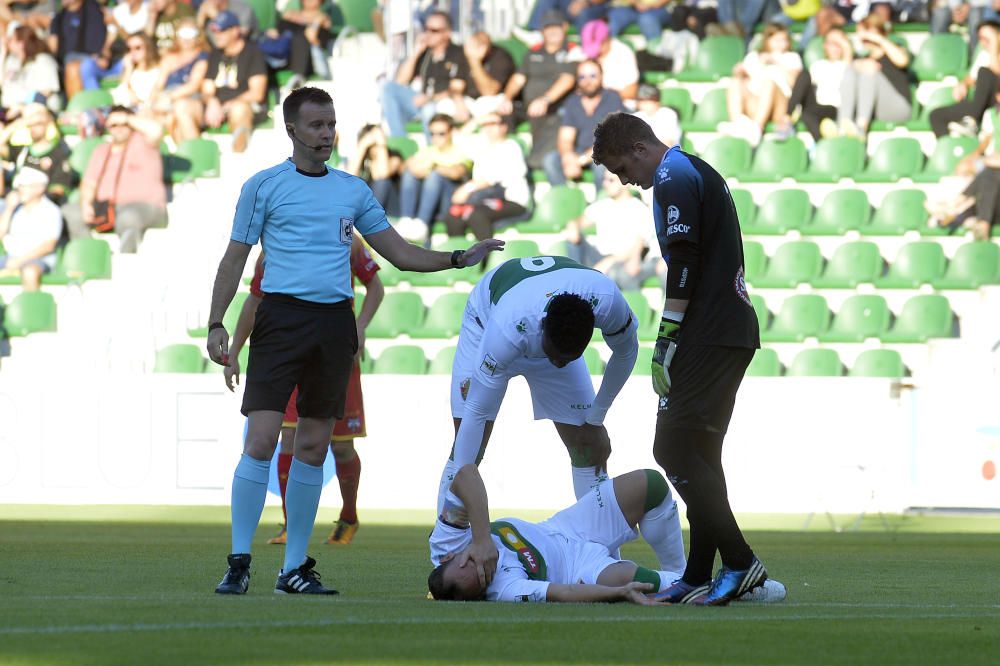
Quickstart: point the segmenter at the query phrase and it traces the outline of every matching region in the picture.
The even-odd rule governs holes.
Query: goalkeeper
[[[653,386],[659,397],[654,456],[686,505],[691,534],[685,574],[661,596],[671,602],[723,605],[766,581],[767,572],[746,542],[729,505],[721,452],[740,382],[759,344],[759,327],[746,287],[742,243],[736,209],[725,179],[706,162],[675,147],[669,148],[657,139],[648,124],[633,115],[611,113],[596,127],[593,159],[626,182],[653,189],[655,230],[668,268],[664,309],[652,362]],[[724,567],[713,580],[710,573],[718,550]]]

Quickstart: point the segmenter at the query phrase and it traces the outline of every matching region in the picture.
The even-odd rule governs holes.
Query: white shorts
[[[637,539],[639,535],[638,530],[628,525],[615,495],[613,479],[609,479],[596,486],[576,503],[537,525],[550,534],[561,536],[571,542],[564,550],[572,580],[594,585],[599,576],[607,567],[620,561],[610,556],[610,552],[617,551],[623,543]]]
[[[510,376],[522,375],[528,383],[532,401],[534,420],[546,419],[570,425],[582,425],[595,397],[593,385],[586,363],[582,357],[559,369],[546,358],[521,358],[510,365]],[[464,315],[452,369],[450,399],[453,418],[462,418],[465,399],[472,376],[484,354],[480,347],[484,331],[483,327],[476,322],[475,315],[467,308]],[[502,398],[487,417],[495,421]]]

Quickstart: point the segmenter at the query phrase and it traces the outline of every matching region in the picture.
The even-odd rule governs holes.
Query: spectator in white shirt
[[[660,92],[658,88],[651,84],[644,83],[639,86],[637,95],[635,115],[645,121],[653,130],[655,136],[667,146],[679,145],[682,132],[679,122],[678,114],[673,108],[662,105]]]
[[[39,290],[42,275],[51,271],[56,263],[56,248],[62,233],[63,223],[59,208],[45,196],[49,178],[42,171],[29,167],[23,167],[13,182],[14,190],[5,198],[5,207],[0,216],[0,239],[3,243],[5,253],[0,255],[0,272],[20,272],[23,288],[27,291]]]

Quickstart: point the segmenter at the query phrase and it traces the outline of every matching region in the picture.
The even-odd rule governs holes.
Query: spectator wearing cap
[[[390,136],[406,136],[406,122],[419,116],[429,139],[429,120],[438,113],[453,113],[455,100],[464,98],[469,87],[469,65],[462,47],[454,43],[451,38],[452,26],[450,17],[446,12],[436,11],[428,15],[423,31],[417,36],[414,50],[400,66],[393,81],[388,81],[382,86],[381,97],[384,116],[388,125]]]
[[[23,107],[20,117],[0,130],[0,155],[5,161],[12,162],[14,178],[23,168],[32,168],[42,172],[48,177],[48,197],[58,205],[62,205],[77,182],[77,175],[71,168],[69,159],[71,152],[48,109],[40,103],[34,103]],[[4,179],[0,179],[0,192],[5,190]]]
[[[107,31],[104,15],[100,5],[96,0],[63,0],[62,8],[52,19],[48,41],[49,50],[54,54],[63,71],[63,89],[68,100],[84,87],[81,76],[81,63],[89,57],[100,56],[104,47]]]
[[[45,196],[49,178],[42,172],[30,167],[23,167],[14,180],[14,190],[6,196],[4,209],[0,216],[0,239],[3,243],[4,253],[0,255],[0,272],[20,272],[23,288],[27,291],[36,291],[40,288],[41,276],[51,271],[56,263],[56,248],[62,233],[63,223],[59,208]]]
[[[513,114],[514,122],[520,122],[526,118],[531,126],[532,148],[527,160],[529,166],[533,169],[543,168],[545,156],[556,148],[556,141],[560,124],[558,110],[567,97],[574,89],[576,64],[584,58],[582,49],[566,41],[567,24],[564,15],[557,11],[549,11],[541,20],[543,41],[532,48],[525,56],[522,66],[509,80],[503,91],[504,98],[495,110],[502,115]]]
[[[163,128],[154,120],[138,116],[126,107],[112,107],[105,125],[112,141],[97,146],[82,178],[79,203],[68,203],[62,207],[70,238],[89,237],[93,228],[104,229],[111,225],[120,238],[120,252],[135,253],[146,229],[165,226],[167,220],[166,197],[159,146]]]
[[[648,40],[658,39],[661,35],[663,28],[670,22],[671,14],[668,6],[672,0],[612,0],[608,3],[607,16],[612,36],[620,35],[626,28],[633,24],[637,24],[644,37]]]
[[[652,129],[656,137],[667,146],[673,146],[680,143],[681,135],[681,129],[677,112],[672,107],[664,106],[661,102],[661,94],[657,86],[645,83],[638,87],[635,115],[645,121]]]
[[[577,90],[559,110],[561,123],[558,133],[557,148],[545,157],[544,168],[549,182],[553,185],[563,185],[569,180],[579,180],[585,167],[593,174],[595,186],[599,193],[603,185],[603,178],[606,167],[593,163],[592,154],[595,128],[609,113],[626,110],[619,94],[603,87],[601,64],[594,60],[586,60],[577,65]]]
[[[28,26],[11,24],[0,50],[2,73],[0,77],[0,86],[2,90],[0,97],[0,105],[7,110],[8,118],[15,115],[21,106],[35,100],[36,96],[40,96],[42,101],[55,111],[61,107],[59,69],[58,63],[50,53],[46,43]]]
[[[579,31],[589,21],[607,17],[607,5],[606,0],[537,0],[528,21],[528,27],[532,30],[544,29],[546,16],[554,11],[572,21]]]
[[[608,23],[602,20],[594,20],[584,25],[581,34],[581,44],[586,57],[599,62],[602,68],[604,87],[617,92],[623,100],[634,100],[639,82],[639,71],[634,51],[622,41],[612,38]]]
[[[179,123],[195,122],[201,119],[204,126],[217,128],[227,121],[233,136],[233,152],[240,153],[246,150],[254,124],[261,122],[268,116],[265,106],[267,90],[268,70],[264,55],[256,45],[243,36],[238,18],[232,12],[222,11],[208,24],[215,41],[215,47],[209,55],[205,77],[201,90],[202,97],[201,104],[188,104],[182,112],[188,115],[181,119],[182,108],[175,111]]]

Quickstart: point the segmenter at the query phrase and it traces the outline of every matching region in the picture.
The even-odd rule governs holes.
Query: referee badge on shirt
[[[340,220],[340,243],[349,245],[353,242],[354,224],[353,218],[343,217]]]

